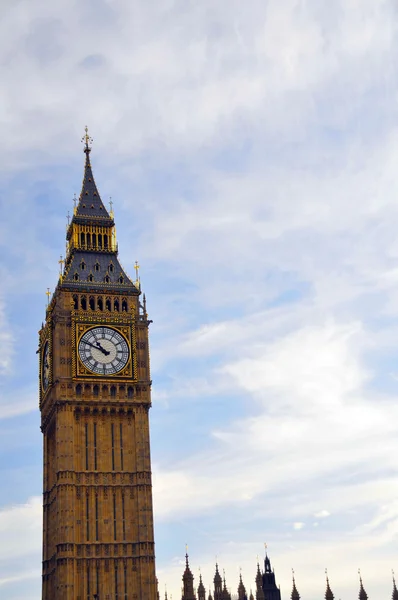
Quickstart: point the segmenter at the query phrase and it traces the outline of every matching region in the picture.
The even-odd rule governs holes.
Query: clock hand
[[[87,341],[84,342],[84,343],[92,347],[101,351],[104,355],[108,355],[110,353],[104,349],[97,341],[96,344],[98,345],[95,345]]]
[[[99,350],[100,349],[106,356],[110,354],[110,352],[104,349],[100,343],[101,342],[96,341],[96,344]]]

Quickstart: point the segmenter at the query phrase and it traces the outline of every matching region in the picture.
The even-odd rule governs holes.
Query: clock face
[[[41,369],[42,369],[41,373],[42,377],[42,386],[44,391],[47,389],[49,382],[50,367],[49,364],[49,345],[47,341],[44,346],[43,352],[42,355],[42,364]]]
[[[92,328],[86,331],[79,340],[78,351],[80,359],[87,369],[94,373],[107,376],[116,374],[122,370],[127,364],[129,359],[129,347],[125,338],[117,330],[104,326]]]

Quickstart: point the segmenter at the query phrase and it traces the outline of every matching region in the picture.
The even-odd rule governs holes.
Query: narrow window
[[[73,304],[74,310],[77,310],[78,308],[78,297],[79,296],[75,295],[73,297]],[[78,280],[78,275],[76,272],[75,277],[75,281],[76,279],[76,275]]]
[[[108,237],[105,233],[104,238],[104,248],[108,248]]]
[[[96,528],[96,541],[100,540],[99,539],[99,530],[98,511],[98,496],[96,496],[95,499],[95,510]]]
[[[125,299],[123,299],[122,304],[122,312],[127,312],[127,300]]]
[[[98,385],[94,385],[93,389],[93,393],[95,397],[98,397],[99,393],[99,387]]]
[[[115,600],[117,600],[119,599],[118,590],[118,567],[116,562],[115,564],[115,569],[114,573],[115,579]]]
[[[125,517],[125,498],[123,493],[122,496],[122,522],[123,540],[127,539],[126,538],[126,534]]]
[[[74,276],[74,280],[77,281],[79,280],[79,276],[78,273],[75,273]]]
[[[114,311],[119,312],[119,302],[116,298],[114,301]]]
[[[90,579],[90,565],[91,564],[87,563],[87,600],[91,600],[91,596]]]
[[[103,299],[100,297],[98,297],[97,304],[98,310],[102,311],[103,309]]]
[[[95,250],[96,248],[96,234],[92,234],[92,245]]]
[[[116,397],[116,388],[115,386],[111,386],[110,391],[111,393],[111,397]]]
[[[112,263],[110,263],[109,267],[109,271],[112,272],[114,271],[114,267]]]
[[[99,271],[100,270],[100,266],[98,262],[95,264],[95,271]]]
[[[133,387],[129,386],[128,389],[128,398],[132,398],[133,396]]]
[[[86,310],[87,308],[87,301],[85,296],[82,296],[81,299],[81,306],[82,310]]]
[[[98,600],[99,600],[99,565],[97,560],[96,569],[96,591]]]
[[[85,262],[83,260],[80,265],[81,270],[85,270],[86,266]]]
[[[119,283],[122,284],[124,283],[124,279],[123,276],[120,276],[119,279]]]
[[[90,535],[89,528],[89,498],[87,494],[86,499],[86,540],[89,541],[89,533]]]
[[[123,432],[122,423],[120,423],[120,451],[121,467],[122,472],[124,468],[123,445]]]
[[[116,511],[116,496],[117,495],[113,494],[113,526],[114,534],[114,538],[115,542],[117,538],[117,530]]]
[[[92,275],[91,273],[88,277],[88,281],[92,282],[94,279],[93,273]]]
[[[86,242],[88,247],[92,246],[91,245],[91,237],[90,233],[87,233],[86,238]]]
[[[106,310],[110,312],[111,310],[111,302],[110,298],[106,298]],[[109,277],[108,278],[109,280]]]
[[[109,275],[106,275],[104,279],[105,282],[108,283],[110,282],[110,278]],[[109,309],[110,311],[110,308]]]
[[[81,396],[82,388],[81,384],[78,384],[76,387],[76,394],[77,396]]]
[[[112,471],[116,470],[115,469],[115,455],[114,440],[115,442],[114,435],[114,425],[112,422],[111,427],[111,435],[112,453]]]
[[[98,234],[98,245],[101,250],[102,248],[102,235],[100,234]]]
[[[88,423],[86,423],[85,426],[85,463],[86,461],[85,469],[88,470],[89,466],[88,467],[89,461],[89,448],[88,429]]]
[[[85,244],[85,233],[83,232],[81,232],[81,246],[84,246]]]
[[[124,600],[128,600],[127,591],[127,568],[125,564],[124,569]]]
[[[91,310],[95,310],[95,301],[94,297],[90,297],[89,300],[89,306]],[[89,280],[92,281],[93,276],[91,275],[90,274]]]
[[[94,423],[94,470],[97,470],[97,425],[98,424]]]

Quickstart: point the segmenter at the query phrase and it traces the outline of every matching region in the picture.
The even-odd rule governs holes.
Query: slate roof
[[[111,218],[101,199],[93,176],[90,159],[91,148],[87,145],[84,150],[86,156],[84,174],[82,187],[76,212],[76,217],[91,217],[102,218],[110,220]]]
[[[63,286],[78,288],[87,287],[92,288],[116,286],[118,290],[136,291],[139,292],[120,264],[116,252],[96,252],[75,250],[72,256],[70,263],[66,265],[66,271],[62,283]],[[109,277],[109,281],[105,281],[105,277]],[[76,273],[80,279],[75,279]],[[82,263],[84,263],[84,269],[82,269]],[[120,277],[124,279],[120,283]],[[93,278],[91,282],[89,278]]]

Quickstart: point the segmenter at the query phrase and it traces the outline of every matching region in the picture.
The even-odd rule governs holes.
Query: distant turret
[[[186,567],[183,576],[183,589],[182,600],[197,600],[194,592],[194,578],[189,566],[188,554],[186,554]]]

